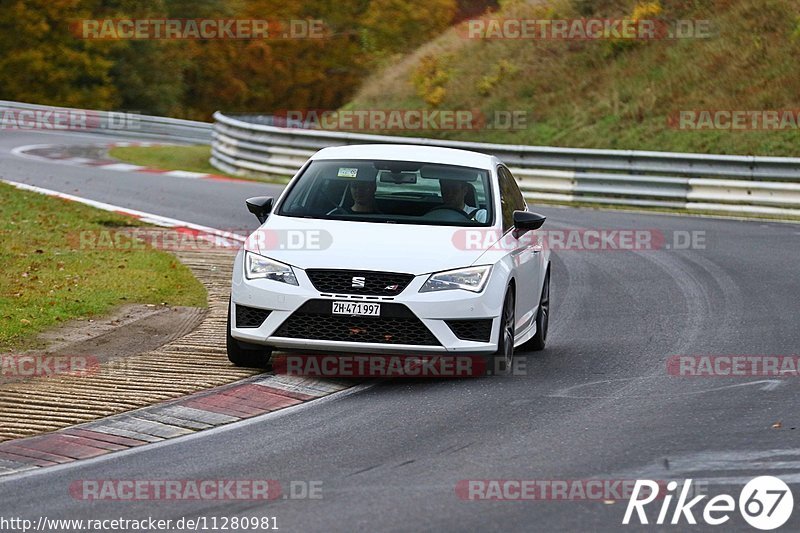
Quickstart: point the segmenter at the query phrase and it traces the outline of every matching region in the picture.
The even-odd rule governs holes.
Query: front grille
[[[306,273],[314,286],[319,291],[325,293],[385,296],[395,296],[401,293],[413,279],[415,275],[399,273],[346,270],[307,269]],[[363,287],[359,285],[362,279],[363,277]],[[353,287],[354,283],[358,286]]]
[[[239,305],[237,304],[235,308],[236,328],[257,328],[261,326],[271,312],[270,310],[266,310]]]
[[[438,341],[426,326],[403,304],[381,303],[381,317],[369,317],[338,315],[332,315],[332,300],[311,300],[302,306],[289,317],[274,334],[277,337],[317,340],[414,345],[439,345]]]
[[[445,322],[457,337],[462,340],[481,342],[490,342],[492,326],[492,319],[470,319],[468,320],[446,320]]]

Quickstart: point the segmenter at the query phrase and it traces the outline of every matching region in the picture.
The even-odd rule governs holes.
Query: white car
[[[357,145],[325,148],[313,155],[288,185],[275,203],[271,197],[248,198],[247,207],[263,223],[236,256],[233,273],[227,340],[228,359],[238,366],[265,366],[273,349],[376,354],[464,354],[485,356],[492,370],[509,371],[515,347],[538,351],[545,347],[549,315],[550,252],[539,245],[534,232],[543,225],[546,217],[530,212],[510,170],[495,156],[447,148],[404,145]]]

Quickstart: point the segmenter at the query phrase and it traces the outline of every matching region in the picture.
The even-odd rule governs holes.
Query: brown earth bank
[[[205,286],[208,292],[208,311],[190,307],[128,305],[103,318],[75,321],[41,336],[49,347],[43,351],[4,355],[4,367],[0,384],[0,441],[32,436],[158,403],[255,375],[259,370],[232,367],[226,356],[225,333],[232,257],[230,253],[191,252],[177,252],[178,257]]]

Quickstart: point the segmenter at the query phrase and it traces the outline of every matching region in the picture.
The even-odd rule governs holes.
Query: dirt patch
[[[129,304],[119,308],[107,316],[101,318],[73,320],[60,327],[41,333],[36,339],[46,348],[14,353],[15,361],[8,362],[0,375],[0,384],[30,380],[42,376],[31,368],[33,364],[24,365],[23,361],[48,360],[52,362],[62,358],[82,356],[93,366],[117,359],[136,356],[161,347],[189,333],[200,325],[207,312],[205,309],[179,306],[174,307],[137,304]]]
[[[131,306],[120,308],[114,315],[93,321],[78,321],[48,333],[49,353],[74,355],[68,361],[80,360],[83,354],[90,360],[88,371],[68,367],[66,372],[49,372],[57,362],[44,361],[52,365],[36,377],[24,377],[14,382],[0,383],[0,441],[37,435],[166,401],[249,377],[262,372],[255,369],[236,368],[228,361],[225,346],[225,333],[233,256],[229,253],[177,252],[177,256],[207,288],[209,309],[205,312],[194,308]]]
[[[42,147],[27,150],[26,153],[30,155],[52,159],[66,159],[78,157],[94,161],[104,160],[102,161],[114,162],[111,158],[107,156],[107,147],[104,145],[47,145]]]
[[[133,355],[155,349],[183,336],[191,331],[200,324],[206,313],[205,309],[190,307],[173,307],[149,305],[125,305],[110,315],[100,319],[76,320],[54,330],[40,334],[39,339],[47,343],[46,353],[70,355],[92,355],[103,361],[115,358]]]

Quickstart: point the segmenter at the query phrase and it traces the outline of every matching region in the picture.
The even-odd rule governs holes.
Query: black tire
[[[536,318],[536,322],[537,330],[535,335],[524,344],[521,348],[527,351],[541,351],[545,349],[549,324],[550,312],[550,270],[548,269],[545,278],[540,298],[539,307]]]
[[[515,298],[512,290],[510,286],[505,295],[503,308],[501,314],[500,332],[498,338],[498,348],[496,352],[486,358],[486,375],[505,375],[510,373],[513,365],[514,349]]]
[[[252,344],[243,342],[236,339],[231,335],[231,305],[229,300],[227,317],[226,338],[226,345],[228,358],[231,363],[238,367],[242,367],[262,369],[269,369],[272,348],[267,346]]]

